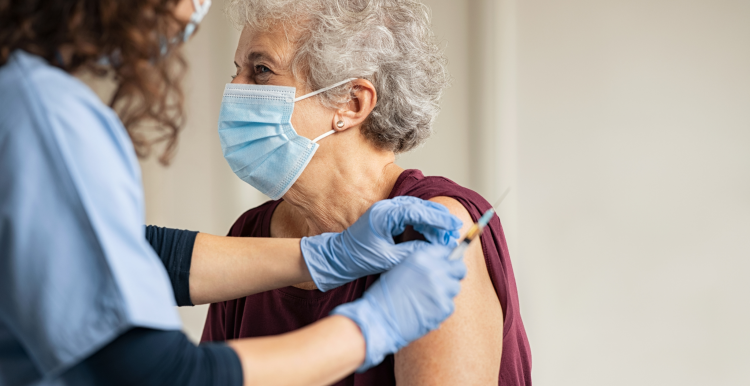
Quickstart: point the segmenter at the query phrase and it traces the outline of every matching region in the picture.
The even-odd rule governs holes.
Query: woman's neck
[[[344,230],[356,221],[372,204],[389,196],[397,179],[404,170],[394,163],[395,157],[392,152],[386,152],[373,150],[369,151],[329,155],[328,160],[324,154],[317,162],[311,163],[300,178],[284,197],[284,204],[279,206],[280,212],[279,221],[285,237],[299,237],[316,235],[326,232],[339,232]]]

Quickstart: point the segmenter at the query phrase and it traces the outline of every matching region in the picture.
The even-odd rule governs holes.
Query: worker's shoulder
[[[132,186],[139,185],[140,173],[132,144],[126,131],[116,114],[104,104],[90,88],[78,79],[46,62],[43,58],[16,49],[0,70],[0,148],[14,147],[17,151],[3,153],[3,161],[36,159],[30,165],[44,165],[63,174],[68,173],[72,176],[88,176],[92,179],[102,181],[106,178],[124,178]],[[77,181],[78,186],[84,186],[84,181]]]
[[[80,122],[88,117],[110,121],[112,117],[112,110],[102,103],[93,91],[82,82],[66,72],[47,63],[43,58],[18,49],[10,55],[8,60],[0,69],[0,122],[11,120],[15,121],[13,125],[1,125],[15,128],[22,126],[49,127],[44,120],[65,118]]]
[[[14,99],[19,101],[28,96],[39,99],[42,94],[53,98],[57,95],[65,95],[65,98],[60,98],[60,102],[71,97],[89,98],[96,95],[88,87],[73,76],[60,69],[49,64],[41,57],[16,49],[9,57],[5,65],[0,67],[0,89],[4,98],[15,97]],[[55,92],[61,90],[65,92]]]

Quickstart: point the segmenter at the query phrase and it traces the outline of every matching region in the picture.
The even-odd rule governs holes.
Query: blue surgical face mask
[[[318,147],[318,141],[336,132],[332,130],[312,140],[297,134],[291,123],[291,117],[295,103],[356,79],[352,78],[295,99],[296,89],[292,87],[260,85],[227,84],[224,92],[219,120],[219,135],[224,156],[235,174],[240,178],[274,200],[281,198],[291,187],[311,160]]]

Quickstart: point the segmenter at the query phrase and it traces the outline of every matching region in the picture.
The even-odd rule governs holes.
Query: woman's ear
[[[349,102],[342,104],[334,115],[332,125],[333,130],[339,131],[343,131],[353,127],[357,127],[361,126],[370,114],[376,105],[377,101],[377,93],[374,86],[370,81],[363,79],[357,79],[352,81],[353,87],[351,93],[351,98]]]

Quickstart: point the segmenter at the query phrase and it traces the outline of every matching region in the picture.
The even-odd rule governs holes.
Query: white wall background
[[[421,168],[426,174],[443,175],[475,189],[492,202],[509,185],[514,189],[499,210],[508,236],[521,296],[522,311],[532,347],[536,385],[750,385],[750,151],[750,0],[430,0],[436,33],[444,41],[454,81],[444,98],[434,137],[422,148],[399,158],[401,166]],[[224,234],[239,214],[266,199],[232,174],[222,157],[215,129],[223,87],[235,70],[232,61],[238,35],[225,20],[218,2],[187,49],[192,72],[187,82],[190,117],[174,164],[166,170],[150,160],[143,164],[149,223]],[[201,333],[205,307],[182,310],[186,331],[195,339]]]
[[[527,0],[518,4],[519,217],[517,258],[523,259],[524,316],[533,342],[537,380],[542,384],[593,385],[750,385],[750,274],[750,1],[686,0],[573,1]]]

